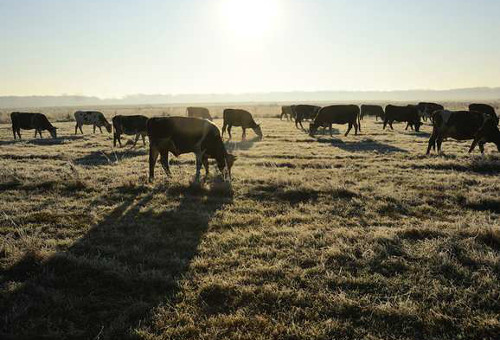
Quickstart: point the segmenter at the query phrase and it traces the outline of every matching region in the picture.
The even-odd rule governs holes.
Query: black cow
[[[493,118],[486,114],[474,111],[453,111],[442,110],[434,112],[432,117],[433,125],[433,131],[428,143],[427,154],[429,154],[432,147],[435,151],[437,143],[438,152],[440,152],[442,141],[446,138],[452,138],[458,140],[467,140],[474,139],[469,152],[471,152],[478,143],[482,154],[484,151],[484,144],[487,142],[494,142],[499,148],[500,144],[500,133]]]
[[[410,126],[413,130],[413,126],[418,133],[419,129],[422,124],[420,120],[420,116],[416,105],[399,106],[391,105],[387,105],[385,109],[385,116],[384,120],[383,129],[385,129],[388,123],[390,127],[393,130],[392,124],[394,121],[399,122],[407,122],[406,131]]]
[[[321,108],[321,107],[313,105],[307,105],[302,104],[298,105],[292,106],[295,114],[295,125],[297,129],[299,124],[302,129],[304,129],[302,122],[305,120],[313,120],[318,112]]]
[[[420,116],[422,117],[424,121],[427,121],[427,119],[431,119],[433,112],[440,110],[444,110],[443,106],[439,104],[428,102],[421,102],[417,104]]]
[[[375,116],[377,121],[379,117],[382,121],[384,118],[384,111],[381,105],[361,105],[360,118],[361,120],[365,116]]]
[[[282,106],[281,109],[280,121],[285,116],[288,122],[288,120],[290,120],[295,119],[295,114],[294,107],[293,105],[291,106]]]
[[[491,116],[497,123],[498,126],[499,120],[499,119],[495,111],[495,108],[490,105],[486,104],[470,104],[469,107],[469,111],[475,111],[479,112],[484,113]]]
[[[128,116],[118,115],[112,118],[112,122],[114,130],[113,141],[113,146],[116,147],[116,143],[118,140],[120,147],[122,146],[121,139],[121,134],[132,135],[136,136],[133,146],[135,147],[140,136],[142,137],[143,143],[145,146],[145,137],[147,134],[147,124],[148,117],[141,115],[132,115]]]
[[[310,123],[309,134],[313,136],[317,129],[322,126],[329,126],[330,131],[330,135],[332,135],[332,124],[349,124],[345,136],[347,136],[354,125],[355,131],[355,135],[357,135],[358,131],[359,118],[360,110],[358,106],[354,105],[334,105],[321,108],[317,114],[313,122]]]
[[[232,138],[231,131],[232,126],[241,126],[243,131],[242,136],[242,140],[246,140],[246,129],[249,128],[253,129],[256,134],[262,139],[263,135],[260,125],[255,122],[252,116],[248,111],[240,109],[225,109],[223,112],[223,118],[222,137],[227,129],[230,139]]]
[[[57,138],[57,128],[52,125],[44,114],[40,113],[13,112],[12,112],[11,115],[12,127],[14,138],[16,140],[16,132],[20,140],[21,138],[20,129],[29,130],[35,129],[35,139],[38,133],[42,139],[42,130],[48,130],[52,138]]]
[[[205,166],[206,173],[208,176],[208,159],[212,158],[216,160],[219,170],[224,174],[224,169],[229,179],[231,174],[231,169],[236,157],[228,153],[225,148],[220,132],[217,126],[208,120],[186,117],[162,117],[160,118],[152,118],[147,121],[147,129],[150,142],[149,163],[149,180],[153,182],[154,176],[154,168],[159,154],[160,156],[160,161],[167,175],[171,176],[168,160],[168,152],[172,152],[176,157],[182,154],[194,152],[196,156],[196,181],[200,181],[200,175],[201,165]]]
[[[187,116],[190,117],[205,119],[212,121],[212,118],[208,109],[203,107],[187,107]]]

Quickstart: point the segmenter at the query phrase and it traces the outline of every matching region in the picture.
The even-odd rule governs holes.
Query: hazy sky
[[[500,86],[500,0],[189,0],[176,1],[144,0],[0,0],[0,95],[44,95],[79,94],[105,97],[139,93],[230,93],[280,91],[345,90],[438,89],[483,86]]]

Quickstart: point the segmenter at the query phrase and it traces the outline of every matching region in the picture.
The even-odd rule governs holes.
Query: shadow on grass
[[[158,187],[151,192],[145,192],[136,199],[138,190],[121,190],[116,199],[117,206],[99,223],[91,228],[85,235],[66,250],[45,259],[35,252],[29,253],[17,263],[0,275],[1,287],[11,286],[9,290],[3,289],[0,328],[2,338],[81,338],[120,339],[137,337],[133,330],[149,320],[152,312],[159,305],[168,304],[178,291],[180,278],[184,275],[197,251],[201,239],[215,213],[232,202],[232,192],[209,189],[187,187],[179,188]],[[179,205],[160,209],[152,207],[155,196],[166,195],[171,196],[179,193]]]
[[[149,150],[143,149],[125,149],[108,153],[101,151],[96,151],[79,158],[74,161],[75,164],[87,166],[97,166],[111,164],[118,162],[124,159],[147,155]]]
[[[327,139],[318,139],[317,141],[320,143],[330,144],[343,150],[351,152],[368,152],[389,153],[393,153],[398,152],[407,153],[408,151],[404,149],[394,146],[387,144],[381,143],[371,139],[364,139],[360,141],[353,141],[355,142],[348,141],[344,141],[340,139],[334,138]]]
[[[67,136],[55,138],[46,138],[46,135],[45,138],[29,139],[15,139],[17,140],[11,139],[13,140],[0,141],[0,146],[5,145],[10,145],[23,143],[25,142],[29,144],[40,145],[59,145],[64,144],[68,142],[76,140],[80,140],[84,138],[84,136]]]

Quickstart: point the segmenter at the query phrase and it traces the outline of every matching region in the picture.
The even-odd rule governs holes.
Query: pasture
[[[362,122],[362,134],[343,137],[346,126],[335,125],[338,134],[310,137],[291,123],[271,117],[261,118],[264,139],[258,142],[250,129],[246,141],[240,141],[241,128],[233,128],[233,140],[225,146],[239,158],[234,165],[232,187],[218,182],[216,166],[203,186],[191,185],[195,171],[193,154],[171,159],[173,177],[168,180],[158,164],[154,184],[147,183],[147,146],[112,148],[112,134],[91,133],[92,127],[84,126],[84,135],[74,135],[74,122],[57,122],[59,139],[32,139],[34,131],[23,131],[23,141],[14,141],[9,124],[0,124],[0,288],[0,332],[1,338],[42,335],[48,338],[122,339],[127,338],[150,339],[445,339],[476,338],[497,339],[500,332],[500,158],[494,146],[488,143],[485,156],[466,154],[471,142],[444,141],[444,155],[424,156],[431,127],[425,124],[419,133],[404,130],[404,124],[394,124],[395,131],[383,130],[381,123],[367,117]],[[222,127],[222,119],[214,119],[215,124]]]

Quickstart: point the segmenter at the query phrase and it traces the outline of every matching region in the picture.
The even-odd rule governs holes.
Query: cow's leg
[[[480,143],[479,141],[479,147],[481,154],[484,154],[484,148],[485,142],[481,141]]]
[[[155,145],[151,144],[150,143],[149,158],[149,182],[152,182],[154,179],[154,170],[155,166],[159,153],[159,152]]]
[[[36,138],[38,133],[38,129],[35,129],[35,133],[34,138]]]
[[[332,138],[333,135],[332,128],[332,124],[330,124],[329,127],[329,133]]]
[[[358,129],[361,133],[360,122],[356,123],[355,121],[354,125],[355,133],[356,136],[358,133]]]
[[[223,124],[221,136],[223,137],[227,127],[227,123],[225,121]]]
[[[384,131],[388,122],[387,119],[384,119],[383,125],[383,129]]]
[[[12,128],[13,134],[14,135],[14,139],[16,139],[16,130],[13,126]]]
[[[393,127],[392,123],[393,125],[393,121],[391,121],[390,120],[389,125],[392,131],[393,129],[394,131]]]
[[[203,158],[203,165],[205,169],[206,175],[204,176],[208,177],[209,173],[209,167],[208,156],[205,155]]]
[[[409,129],[408,128],[410,125],[410,123],[408,122],[406,127],[405,130],[405,131]]]
[[[75,125],[75,136],[77,134],[78,124],[77,122]]]
[[[81,133],[82,134],[83,134],[82,125],[79,125],[79,129]]]
[[[20,130],[21,130],[20,128],[19,130],[18,128],[17,133],[19,137],[20,140],[21,138]]]
[[[99,128],[101,135],[103,132],[102,131],[102,127],[100,126],[97,127]]]
[[[345,134],[345,136],[347,136],[352,128],[353,125],[354,124],[350,123],[348,124],[348,128]]]
[[[196,157],[196,169],[195,182],[199,183],[200,182],[200,178],[201,168],[203,164],[203,160],[204,152],[200,151],[198,151],[195,153]]]
[[[437,140],[437,145],[438,153],[441,153],[441,147],[443,140],[443,138],[442,137],[438,137]]]
[[[171,177],[171,172],[169,168],[168,151],[166,150],[161,150],[160,153],[160,161],[163,168],[165,172],[168,177]]]
[[[141,134],[142,139],[144,147],[146,145],[145,140],[145,135],[143,134]]]
[[[118,134],[115,132],[113,136],[113,147],[116,147],[116,142],[118,139]]]
[[[41,128],[39,131],[38,129],[39,134],[41,139],[43,139],[42,132]]]
[[[227,131],[229,136],[229,140],[233,139],[232,138],[231,130],[232,126],[230,124],[227,129]]]
[[[431,146],[435,151],[436,138],[436,134],[433,130],[433,132],[428,142],[428,146],[426,154],[428,155],[430,154]]]
[[[135,140],[133,146],[134,149],[136,145],[138,140],[139,140],[140,135],[138,134],[136,134]]]
[[[94,123],[93,125],[93,133],[95,134],[96,129],[96,125]]]
[[[243,132],[242,133],[242,140],[246,140],[246,129],[242,127]]]

